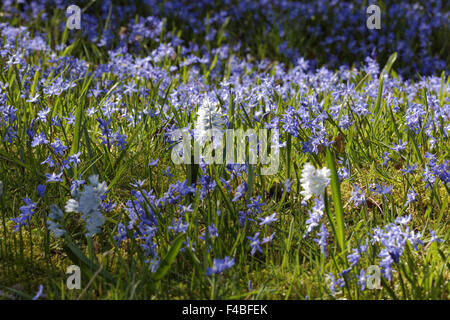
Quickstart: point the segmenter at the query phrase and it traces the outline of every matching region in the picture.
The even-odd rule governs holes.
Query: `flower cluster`
[[[100,232],[100,227],[105,223],[105,218],[100,211],[100,207],[102,202],[102,197],[107,191],[107,186],[105,182],[99,183],[99,179],[98,175],[93,175],[89,177],[90,185],[84,187],[84,190],[80,192],[78,189],[73,189],[72,194],[73,198],[68,200],[65,209],[68,213],[72,212],[81,213],[81,217],[85,222],[87,231],[85,236],[91,237]]]
[[[213,259],[213,267],[207,269],[206,273],[207,277],[213,274],[217,274],[222,273],[228,269],[232,268],[234,266],[235,262],[234,258],[230,259],[227,255],[224,259]]]
[[[16,223],[14,231],[17,232],[22,226],[29,225],[30,221],[34,214],[35,213],[36,203],[31,200],[31,199],[27,197],[22,200],[25,202],[25,205],[20,207],[20,211],[21,213],[17,218],[13,218],[10,220]]]

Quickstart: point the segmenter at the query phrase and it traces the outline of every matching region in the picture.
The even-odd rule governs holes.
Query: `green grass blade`
[[[327,167],[331,170],[331,186],[333,203],[335,211],[336,227],[336,237],[340,248],[343,252],[345,249],[345,244],[344,221],[344,214],[342,202],[341,197],[340,184],[336,168],[334,157],[330,148],[328,148],[326,154]]]
[[[156,272],[152,275],[152,278],[156,281],[158,281],[162,279],[167,273],[174,262],[182,246],[185,236],[184,234],[181,234],[175,238],[172,243],[170,248],[168,252],[162,261]]]

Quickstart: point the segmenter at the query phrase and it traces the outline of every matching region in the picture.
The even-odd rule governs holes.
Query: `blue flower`
[[[203,175],[199,177],[199,182],[202,187],[202,188],[200,191],[200,199],[204,199],[208,194],[209,192],[214,191],[214,190],[217,185],[217,183],[208,175]]]
[[[70,112],[68,113],[69,117],[63,119],[66,119],[68,125],[74,125],[75,123],[76,118],[75,115],[74,115]]]
[[[241,211],[241,210],[238,212],[239,216],[239,221],[241,226],[244,226],[248,218],[247,217],[248,215],[246,211]]]
[[[396,218],[395,223],[401,225],[407,225],[411,220],[411,215],[405,215],[407,216],[403,216]]]
[[[211,268],[207,268],[206,275],[209,276],[213,274],[218,274],[223,272],[233,267],[235,263],[234,259],[235,258],[231,259],[227,256],[226,255],[224,259],[213,259],[213,267]]]
[[[432,170],[431,171],[428,165],[426,165],[423,173],[423,182],[425,182],[426,183],[425,188],[428,189],[432,189],[436,181],[436,178]]]
[[[54,167],[57,164],[55,160],[54,161],[50,155],[45,161],[41,162],[41,164],[48,164],[50,168]]]
[[[55,154],[56,155],[64,156],[64,151],[68,149],[68,147],[63,144],[59,139],[56,139],[55,142],[51,143],[50,146],[52,147]]]
[[[372,184],[370,188],[371,191],[378,195],[385,197],[385,195],[390,194],[393,188],[393,186],[391,185],[387,185],[387,186],[383,183],[379,184]]]
[[[271,215],[264,217],[265,218],[260,217],[258,218],[261,222],[260,221],[259,225],[268,225],[273,222],[278,220],[275,218],[277,214],[276,212]]]
[[[254,214],[259,213],[257,214],[261,213],[261,208],[264,204],[265,206],[265,202],[260,202],[261,198],[261,196],[257,196],[257,198],[256,199],[252,198],[250,200],[251,203],[249,204],[247,204],[247,208],[253,211],[251,212]]]
[[[138,180],[134,179],[134,183],[130,183],[131,186],[137,188],[138,188],[138,189],[143,187],[146,181],[146,179],[142,180]]]
[[[408,163],[406,169],[402,169],[403,175],[410,174],[412,174],[417,167],[417,164],[415,164],[412,166],[411,167]]]
[[[386,167],[387,167],[387,164],[390,160],[389,155],[390,157],[390,153],[386,152],[385,152],[382,154],[384,155],[379,157],[383,159],[383,166]]]
[[[340,181],[342,181],[349,178],[349,173],[347,168],[346,167],[342,167],[338,169],[338,177]]]
[[[323,211],[325,207],[322,197],[318,198],[315,198],[315,204],[312,209],[308,211],[309,217],[310,218],[306,220],[307,229],[305,233],[304,238],[311,232],[312,232],[315,227],[319,226],[320,222],[321,219],[324,213]]]
[[[326,247],[327,249],[327,243],[328,231],[324,224],[322,224],[320,228],[320,232],[317,233],[318,238],[315,238],[314,241],[320,246],[321,250],[321,251],[324,255],[325,259],[327,256],[327,252]]]
[[[364,291],[366,286],[367,280],[367,275],[366,277],[364,269],[361,269],[360,274],[358,277],[358,279],[357,284],[360,285],[361,289],[361,291]]]
[[[284,186],[283,191],[287,193],[290,193],[291,187],[293,183],[294,182],[289,179],[284,180],[286,181],[282,181],[282,182]]]
[[[402,139],[401,141],[400,139],[398,145],[394,144],[393,143],[393,147],[391,147],[391,149],[397,152],[399,152],[406,149],[407,142],[406,144],[406,142],[402,143]]]
[[[112,202],[111,200],[106,201],[106,196],[103,196],[102,199],[104,202],[101,203],[101,210],[104,212],[110,212],[115,208],[116,204],[116,202]]]
[[[7,141],[7,139],[9,143],[12,144],[12,140],[17,138],[17,127],[15,126],[8,128],[8,130],[3,140],[3,141]]]
[[[170,169],[171,168],[167,167],[164,173],[164,175],[169,176],[167,177],[172,177],[174,176],[170,173]]]
[[[186,233],[189,227],[189,223],[183,224],[183,220],[181,218],[177,220],[176,221],[174,217],[172,220],[172,226],[168,226],[168,229],[173,231],[175,233]]]
[[[410,187],[412,188],[408,190],[407,196],[407,200],[405,204],[403,205],[406,206],[412,202],[414,202],[416,200],[417,194],[414,189],[414,187]]]
[[[121,242],[127,239],[127,235],[126,228],[123,223],[119,223],[118,226],[118,235],[114,236],[114,238],[117,242],[117,247],[119,247]]]
[[[41,184],[40,183],[37,187],[37,191],[40,197],[43,198],[44,198],[45,194],[46,186]]]
[[[111,144],[112,137],[112,133],[111,124],[112,120],[111,118],[106,121],[101,118],[98,118],[96,119],[99,124],[99,128],[101,131],[102,136],[101,139],[102,140],[101,144],[106,144],[108,149],[110,148]]]
[[[79,163],[81,162],[79,158],[81,154],[81,152],[77,152],[79,153],[73,154],[73,155],[68,157],[68,161],[73,164],[75,168],[76,168]]]
[[[72,179],[72,182],[70,190],[73,191],[77,190],[81,186],[85,183],[85,180],[80,179],[78,180],[74,179],[73,181]]]
[[[405,247],[406,242],[411,242],[416,250],[418,244],[422,243],[419,238],[421,234],[416,234],[413,232],[409,232],[407,225],[410,220],[410,216],[406,216],[404,217],[400,217],[396,219],[396,224],[390,223],[382,229],[378,228],[373,229],[372,243],[379,242],[383,247],[378,255],[381,259],[380,264],[382,268],[382,272],[386,279],[391,280],[392,278],[392,267],[393,263],[399,263]]]
[[[332,295],[334,296],[336,292],[336,287],[338,287],[343,288],[345,285],[345,280],[342,278],[337,279],[339,280],[335,280],[335,278],[333,274],[329,273],[328,274],[330,278],[330,284],[329,288]]]
[[[38,292],[36,294],[32,299],[33,300],[37,300],[42,296],[44,287],[42,286],[44,285],[40,285],[39,288]]]
[[[180,205],[179,203],[178,207],[180,208],[180,214],[183,215],[187,213],[188,212],[193,212],[192,205],[192,204],[191,202],[188,206]]]
[[[54,173],[50,174],[45,174],[45,176],[47,179],[46,183],[53,182],[63,182],[63,179],[61,178],[63,174],[63,172],[61,172],[58,174]]]
[[[415,233],[414,231],[410,231],[409,236],[408,234],[408,239],[410,243],[412,243],[413,246],[415,250],[419,250],[418,249],[417,245],[422,245],[424,244],[422,240],[421,239],[421,233],[419,232]]]
[[[254,255],[257,250],[262,253],[263,252],[261,247],[260,246],[261,243],[259,239],[260,232],[257,232],[253,237],[247,236],[247,240],[248,238],[250,240],[251,254],[252,255]]]
[[[47,122],[47,117],[50,112],[51,111],[49,107],[46,107],[46,108],[39,111],[37,115],[40,121],[41,121],[45,123]]]
[[[440,243],[444,242],[445,241],[437,237],[435,231],[434,231],[430,229],[430,233],[432,237],[430,241],[428,242],[431,243],[435,242]]]
[[[358,249],[353,249],[351,254],[347,255],[347,259],[348,259],[351,265],[351,267],[355,266],[359,261],[361,257],[359,252]]]
[[[283,129],[288,133],[294,137],[298,137],[299,133],[298,129],[301,127],[301,123],[300,123],[298,115],[298,111],[293,108],[293,107],[289,106],[287,110],[285,112],[284,117],[280,120],[283,124]]]
[[[149,166],[157,166],[157,164],[159,160],[160,159],[153,160],[155,159],[151,159],[150,164],[149,162]]]
[[[236,190],[234,198],[232,200],[233,202],[237,201],[245,195],[247,191],[247,184],[245,182],[241,182],[243,183],[239,185]]]
[[[228,180],[228,181],[221,177],[219,179],[225,186],[229,193],[230,192],[231,194],[232,190],[231,186],[230,184],[231,180]]]
[[[364,191],[358,186],[356,185],[354,185],[354,189],[352,192],[352,196],[349,200],[353,200],[354,204],[358,207],[365,204],[366,203],[366,199]]]
[[[216,237],[218,237],[218,232],[216,227],[214,223],[212,223],[212,225],[207,227],[208,233],[210,238],[213,239]],[[204,241],[205,241],[205,232],[203,232],[201,236],[199,236],[200,239]]]
[[[40,134],[34,137],[32,143],[31,142],[31,147],[33,147],[33,148],[39,145],[48,144],[49,142],[46,137],[44,133],[41,132]]]
[[[262,239],[261,244],[265,244],[273,241],[273,240],[275,233],[274,231],[271,235]]]
[[[36,207],[36,203],[33,202],[30,198],[26,197],[27,198],[22,198],[26,205],[19,207],[21,214],[16,218],[11,218],[12,221],[16,223],[15,227],[14,232],[17,232],[22,226],[29,225],[29,223],[31,219],[34,214],[34,211]]]
[[[119,147],[123,150],[124,149],[126,144],[127,144],[126,137],[127,139],[126,135],[124,135],[120,134],[120,129],[118,129],[116,133],[113,136],[113,142],[115,146]]]

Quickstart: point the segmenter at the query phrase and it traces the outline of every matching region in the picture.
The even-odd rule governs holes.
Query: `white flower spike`
[[[313,195],[320,196],[330,182],[330,178],[331,172],[328,168],[324,167],[321,169],[315,169],[313,165],[307,162],[304,167],[302,172],[300,181],[301,185],[304,190],[300,192],[305,198],[304,199],[305,201],[311,198]]]

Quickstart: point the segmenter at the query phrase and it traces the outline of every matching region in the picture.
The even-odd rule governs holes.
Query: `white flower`
[[[303,169],[300,180],[302,187],[304,190],[300,192],[305,198],[304,199],[305,201],[309,199],[314,195],[319,196],[323,193],[325,188],[329,184],[330,180],[331,171],[325,167],[321,169],[315,169],[314,166],[309,163],[306,163]]]
[[[213,148],[216,149],[220,146],[224,131],[224,124],[223,115],[219,109],[219,105],[210,101],[208,97],[205,97],[204,101],[198,110],[198,115],[197,120],[195,125],[194,136],[197,141],[202,145],[207,141],[213,138]]]

